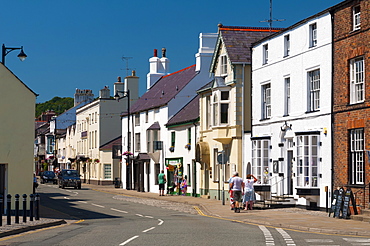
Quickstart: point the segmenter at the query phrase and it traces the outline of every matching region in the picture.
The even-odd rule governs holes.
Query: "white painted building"
[[[325,207],[327,200],[326,187],[330,193],[332,177],[331,172],[332,154],[331,108],[332,102],[331,93],[332,69],[331,14],[326,10],[299,22],[292,26],[278,33],[272,35],[254,44],[252,58],[252,133],[251,140],[253,149],[245,149],[245,168],[259,179],[256,189],[261,199],[277,196],[290,195],[294,204],[311,207]],[[250,139],[245,137],[245,142]]]
[[[200,46],[199,51],[196,55],[196,64],[173,73],[169,74],[169,66],[170,60],[166,58],[165,49],[162,52],[162,58],[158,58],[156,50],[153,57],[149,59],[150,65],[150,71],[147,77],[147,92],[134,104],[130,108],[130,127],[129,131],[132,138],[129,145],[127,140],[128,132],[127,128],[128,124],[127,114],[123,115],[122,122],[122,152],[128,151],[132,153],[128,158],[124,157],[121,162],[126,163],[126,168],[122,168],[123,189],[134,189],[138,191],[153,192],[158,192],[157,177],[161,170],[167,170],[166,176],[172,176],[171,172],[166,169],[169,163],[183,165],[184,155],[193,155],[195,159],[195,154],[191,152],[186,152],[182,139],[180,140],[179,136],[172,137],[174,131],[169,131],[165,126],[172,117],[176,114],[196,96],[196,90],[211,80],[209,73],[209,68],[217,35],[215,34],[200,34]],[[191,165],[190,170],[187,170],[187,164],[191,164],[191,157],[186,163],[185,174],[189,175],[193,172],[191,168],[197,165]],[[172,145],[173,151],[169,150]],[[193,135],[196,136],[192,128]]]

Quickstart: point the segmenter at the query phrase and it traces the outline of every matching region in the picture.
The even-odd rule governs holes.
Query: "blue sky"
[[[199,33],[217,33],[217,23],[230,26],[245,26],[268,27],[268,23],[259,21],[269,19],[269,0],[253,1],[249,0],[228,2],[217,0],[191,0],[185,1],[167,0],[148,1],[144,0],[19,0],[6,0],[1,3],[2,13],[0,17],[0,42],[8,47],[17,47],[24,46],[24,50],[28,57],[23,63],[17,59],[18,51],[13,51],[6,56],[6,66],[38,95],[37,102],[44,102],[56,96],[63,97],[73,97],[76,88],[83,89],[92,89],[95,96],[106,84],[113,92],[113,84],[119,76],[126,77],[126,63],[121,57],[133,57],[128,60],[130,69],[136,70],[140,80],[140,93],[144,94],[146,87],[146,76],[149,70],[148,60],[153,54],[153,49],[158,49],[158,55],[164,46],[167,50],[167,57],[171,60],[170,68],[171,73],[196,63],[194,54],[198,52]],[[273,0],[273,19],[285,19],[285,21],[272,23],[274,27],[287,27],[342,1],[340,0]]]

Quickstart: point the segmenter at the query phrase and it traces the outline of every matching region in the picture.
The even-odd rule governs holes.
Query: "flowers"
[[[125,151],[122,155],[128,156],[133,155],[130,151]]]
[[[94,159],[95,164],[96,163],[99,163],[101,161],[98,159]]]

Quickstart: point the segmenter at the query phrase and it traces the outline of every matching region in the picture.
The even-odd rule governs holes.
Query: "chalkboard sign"
[[[337,199],[338,199],[339,190],[335,190],[333,193],[332,201],[330,210],[329,211],[329,218],[331,215],[332,212],[333,214],[333,218],[335,214],[334,214],[335,212]]]
[[[344,194],[343,205],[343,209],[342,218],[347,219],[348,219],[350,214],[349,207],[350,200],[352,191],[348,188]]]
[[[344,191],[343,188],[341,188],[338,190],[338,194],[336,202],[334,211],[334,215],[333,217],[341,218],[340,217],[340,211],[342,210],[343,200],[343,195]]]

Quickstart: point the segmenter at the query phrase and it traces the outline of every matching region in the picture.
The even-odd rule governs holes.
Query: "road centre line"
[[[125,245],[131,241],[139,237],[138,235],[137,235],[133,237],[118,245],[122,246],[120,245]]]
[[[144,216],[147,218],[154,218],[151,216]]]
[[[135,214],[140,217],[144,217],[144,216],[140,214]]]
[[[123,213],[129,213],[126,211],[124,211],[113,208],[110,208],[111,210]]]
[[[64,199],[71,199],[68,197],[64,197]]]
[[[92,203],[91,204],[91,205],[103,208],[105,208],[105,206],[100,205]]]
[[[147,229],[141,232],[145,232],[144,233],[149,231],[155,229],[155,227],[150,227],[152,228]]]
[[[87,204],[87,202],[85,201],[77,201],[81,203]]]

